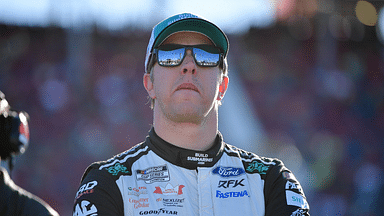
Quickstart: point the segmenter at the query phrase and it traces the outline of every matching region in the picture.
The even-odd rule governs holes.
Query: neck
[[[184,123],[174,122],[168,119],[160,112],[156,112],[156,107],[154,113],[154,118],[153,127],[155,128],[156,134],[164,140],[176,146],[187,149],[202,151],[209,149],[214,143],[216,136],[218,132],[218,119],[217,110],[215,109],[200,123]]]

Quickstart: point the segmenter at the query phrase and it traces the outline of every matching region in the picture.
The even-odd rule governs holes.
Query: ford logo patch
[[[213,174],[217,174],[223,177],[230,177],[237,176],[241,175],[245,173],[245,170],[241,168],[228,167],[224,167],[218,166],[212,172]]]

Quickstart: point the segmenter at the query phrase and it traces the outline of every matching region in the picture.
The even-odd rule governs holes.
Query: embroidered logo
[[[223,177],[235,177],[241,175],[245,173],[244,169],[240,168],[228,167],[217,166],[212,172],[213,174],[217,174]]]
[[[182,189],[186,186],[182,185],[178,185],[174,187],[170,184],[169,183],[165,186],[167,187],[160,187],[162,186],[156,187],[155,186],[156,190],[152,193],[158,194],[169,195],[179,195],[183,194]]]
[[[114,166],[110,167],[107,169],[109,173],[113,174],[111,175],[116,175],[120,172],[125,173],[131,173],[126,169],[128,168],[124,166],[119,163],[116,163]]]
[[[79,202],[75,207],[75,209],[73,215],[78,215],[91,216],[98,215],[98,211],[95,205],[92,203],[86,200],[82,200],[80,204]]]
[[[76,198],[74,199],[77,199],[83,195],[88,194],[90,194],[94,192],[94,190],[95,186],[99,183],[96,181],[92,181],[87,183],[81,186],[76,194]]]
[[[246,170],[252,173],[266,174],[266,172],[269,168],[270,167],[262,163],[257,161],[252,161],[254,162],[250,163]]]
[[[128,188],[128,195],[140,196],[142,194],[147,194],[148,192],[147,193],[147,188],[145,187],[141,187],[143,186],[135,188],[129,187]]]
[[[197,164],[205,165],[203,164],[208,163],[209,163],[213,162],[213,158],[211,156],[210,158],[208,154],[195,153],[195,155],[193,156],[187,156],[187,160],[190,161],[197,162]]]
[[[238,192],[222,192],[218,190],[216,190],[216,197],[219,198],[225,199],[228,198],[240,198],[245,196],[249,197],[249,195],[247,191],[247,190],[242,191]]]
[[[165,182],[170,180],[170,177],[167,165],[163,165],[155,167],[150,167],[144,170],[136,170],[136,176],[137,180],[142,180],[146,182],[144,183],[150,184],[154,182]]]

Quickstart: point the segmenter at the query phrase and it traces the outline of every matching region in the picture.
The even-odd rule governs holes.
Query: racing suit
[[[278,159],[264,158],[230,145],[223,142],[222,135],[218,133],[213,147],[206,151],[198,151],[183,149],[166,142],[159,137],[152,128],[145,141],[122,153],[106,161],[94,163],[86,169],[81,182],[80,187],[76,194],[73,211],[73,215],[130,215],[181,215],[185,216],[238,215],[286,215],[290,216],[309,215],[309,206],[300,184],[289,170]]]

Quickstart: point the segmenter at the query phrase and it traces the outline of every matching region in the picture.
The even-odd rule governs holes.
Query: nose
[[[186,53],[186,55],[183,61],[182,66],[182,73],[185,74],[191,72],[191,74],[195,74],[196,72],[196,64],[192,55],[192,51],[191,50],[187,50]]]

